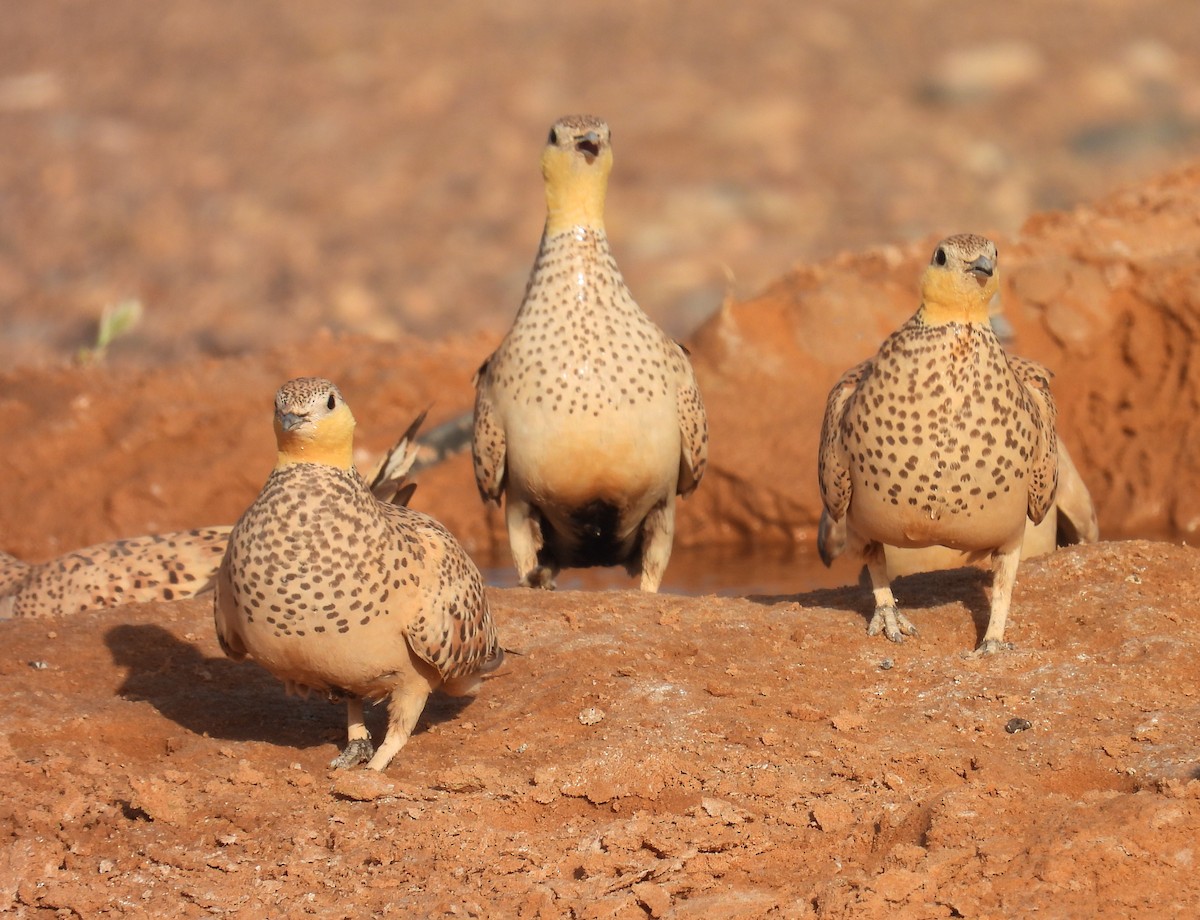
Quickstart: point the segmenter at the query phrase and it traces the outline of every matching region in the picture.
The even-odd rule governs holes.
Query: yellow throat
[[[318,463],[344,470],[353,469],[353,440],[355,420],[348,406],[343,401],[333,411],[316,418],[308,416],[276,413],[274,423],[278,450],[276,469],[299,463]]]
[[[964,323],[987,323],[989,319],[988,306],[998,289],[998,271],[988,277],[950,267],[940,267],[932,264],[924,270],[920,284],[922,304],[919,312],[928,325],[940,325],[953,322]]]
[[[574,150],[564,150],[554,145],[548,145],[541,156],[547,206],[546,235],[551,236],[579,227],[596,230],[604,230],[603,218],[608,178],[612,165],[611,147],[605,145],[596,156],[585,156]]]

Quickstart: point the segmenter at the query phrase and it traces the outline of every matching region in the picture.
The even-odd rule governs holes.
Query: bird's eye
[[[336,405],[336,396],[331,393],[328,399],[327,404],[327,409],[331,410],[335,409]]]
[[[944,266],[947,261],[947,257],[943,248],[939,247],[935,252],[934,261],[938,266]]]
[[[556,129],[552,127],[550,130],[548,138],[548,144],[554,145],[558,145],[558,137]]]

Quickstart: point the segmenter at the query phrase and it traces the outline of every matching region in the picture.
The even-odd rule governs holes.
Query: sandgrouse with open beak
[[[523,300],[510,331],[477,373],[473,452],[476,482],[485,501],[505,502],[507,531],[517,572],[523,586],[552,587],[561,568],[624,564],[646,592],[659,590],[674,539],[676,494],[689,495],[703,476],[707,454],[707,423],[704,407],[686,351],[666,335],[636,304],[611,253],[603,222],[604,201],[612,159],[609,127],[594,116],[573,116],[555,122],[541,158],[548,212],[544,232]]]

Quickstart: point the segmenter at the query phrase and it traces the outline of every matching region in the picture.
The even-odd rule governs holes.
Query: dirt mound
[[[741,599],[657,597],[628,592],[547,594],[507,588],[490,594],[510,660],[471,703],[436,699],[387,774],[325,772],[344,732],[343,706],[291,698],[257,665],[232,663],[220,654],[203,600],[135,606],[55,622],[23,620],[5,623],[1,765],[8,782],[0,817],[10,836],[0,852],[0,905],[8,910],[252,916],[342,913],[350,897],[356,913],[534,917],[993,916],[1040,912],[1056,916],[1181,916],[1200,896],[1194,865],[1200,814],[1195,728],[1200,714],[1192,679],[1200,632],[1200,555],[1187,548],[1130,542],[1070,549],[1026,565],[1015,598],[1014,651],[981,661],[964,659],[982,629],[984,580],[972,570],[902,579],[897,594],[922,629],[921,639],[898,646],[865,637],[869,593],[859,588]]]
[[[1053,371],[1060,430],[1096,503],[1104,534],[1193,534],[1200,526],[1200,317],[1200,165],[1084,208],[1031,218],[1016,238],[999,238],[1004,311],[1016,329],[1015,351],[1043,362]],[[694,335],[693,358],[709,409],[713,448],[708,480],[681,514],[680,532],[695,541],[785,539],[809,545],[820,509],[815,483],[817,442],[826,393],[842,372],[873,353],[882,337],[900,325],[917,307],[916,280],[935,243],[849,255],[792,272],[751,302],[727,305]]]
[[[768,555],[811,544],[817,518],[816,437],[827,388],[914,310],[917,275],[934,242],[861,250],[873,241],[968,230],[995,233],[1016,349],[1053,368],[1063,434],[1097,503],[1105,534],[1191,534],[1200,526],[1197,343],[1200,296],[1200,165],[1067,212],[1042,212],[1174,163],[1197,136],[1197,58],[1185,52],[1200,5],[1174,0],[1154,18],[1133,4],[1082,17],[1073,5],[1003,11],[1014,40],[996,43],[993,19],[930,14],[914,29],[911,6],[856,0],[822,9],[776,0],[733,23],[724,4],[549,7],[524,0],[465,17],[457,6],[291,5],[176,3],[160,17],[135,0],[92,6],[49,1],[6,9],[1,79],[0,340],[0,551],[35,561],[110,539],[232,522],[258,491],[274,459],[270,417],[274,388],[299,373],[334,378],[355,408],[362,468],[428,406],[430,428],[471,409],[471,377],[517,305],[543,214],[535,149],[551,119],[586,102],[615,126],[618,153],[609,226],[624,272],[643,305],[677,334],[716,307],[731,275],[750,290],[802,255],[807,262],[744,304],[733,297],[691,340],[712,424],[711,470],[678,518],[684,551],[741,546],[744,584]],[[1,912],[175,916],[859,917],[1184,916],[1200,901],[1196,662],[1200,647],[1200,556],[1186,547],[1130,541],[1071,549],[1021,567],[1006,654],[968,661],[986,619],[985,579],[973,569],[899,580],[896,594],[922,635],[899,646],[865,636],[871,596],[863,586],[734,597],[490,590],[509,663],[469,704],[436,699],[386,775],[326,771],[344,733],[342,707],[287,698],[266,672],[220,655],[206,599],[0,624]],[[479,559],[504,555],[500,516],[480,503],[465,455],[422,473],[414,505],[441,518]],[[144,301],[147,319],[97,367],[63,363],[92,337],[99,308],[132,296]],[[711,571],[691,589],[728,590]]]
[[[240,358],[204,359],[169,367],[121,366],[25,368],[0,374],[0,424],[9,435],[0,473],[11,486],[0,508],[0,549],[36,561],[102,540],[232,522],[258,491],[274,459],[269,414],[274,387],[292,375],[318,374],[338,381],[358,416],[362,465],[387,447],[420,409],[431,407],[427,429],[471,410],[471,375],[495,341],[482,333],[432,343],[412,337],[386,342],[325,332],[303,344]],[[1105,535],[1192,534],[1200,525],[1200,380],[1194,372],[1200,340],[1200,167],[1193,167],[1090,207],[1032,218],[1018,239],[1000,239],[1004,308],[1017,333],[1016,349],[1053,369],[1062,432],[1097,505]],[[816,444],[825,395],[840,372],[863,358],[915,309],[916,280],[930,245],[851,254],[791,273],[751,302],[727,305],[695,334],[691,347],[711,421],[710,471],[698,492],[681,505],[677,545],[790,543],[811,548],[819,511],[815,469]],[[478,501],[466,455],[422,473],[418,505],[441,519],[476,553],[504,555],[500,515]]]

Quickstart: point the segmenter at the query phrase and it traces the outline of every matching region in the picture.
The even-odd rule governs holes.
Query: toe
[[[374,748],[369,739],[358,739],[350,742],[340,755],[330,762],[330,769],[348,769],[370,760],[374,754]]]
[[[995,639],[984,639],[974,651],[968,654],[969,657],[978,658],[993,655],[1003,651],[1009,650],[1013,647],[1011,643]]]

